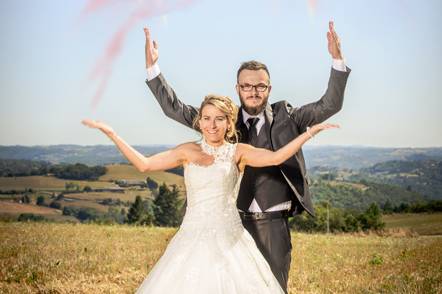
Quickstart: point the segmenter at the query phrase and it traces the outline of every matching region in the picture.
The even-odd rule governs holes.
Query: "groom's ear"
[[[238,82],[235,86],[236,91],[239,96],[239,87]]]

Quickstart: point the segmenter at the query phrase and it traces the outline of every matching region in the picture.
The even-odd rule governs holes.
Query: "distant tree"
[[[27,203],[27,204],[31,202],[31,200],[28,194],[27,193],[23,195],[21,200],[22,200],[23,203]]]
[[[120,214],[123,218],[125,223],[126,221],[127,223],[127,213],[125,208],[123,207],[122,209],[121,207]]]
[[[179,191],[176,185],[172,185],[172,191],[164,182],[159,188],[159,192],[158,196],[154,199],[155,217],[155,224],[159,226],[174,227],[178,226],[181,222],[182,218],[180,211],[181,205],[182,207],[182,202],[179,198]]]
[[[130,224],[136,223],[140,220],[143,213],[144,206],[143,205],[141,196],[137,195],[135,199],[135,201],[130,208],[128,213],[127,216],[128,223],[132,223]]]
[[[56,209],[62,209],[62,206],[60,202],[58,201],[52,201],[49,206],[50,207]]]
[[[393,211],[393,206],[390,200],[388,198],[382,207],[383,213],[388,214],[392,213]]]
[[[361,230],[361,225],[359,221],[353,214],[350,213],[346,215],[344,219],[345,223],[345,227],[344,231],[347,232],[356,232]]]
[[[30,213],[23,213],[19,215],[18,220],[19,222],[28,221],[42,221],[46,220],[43,216],[39,215],[37,215]]]
[[[58,165],[51,168],[51,171],[56,177],[64,179],[81,180],[97,180],[98,178],[106,173],[106,168],[102,166],[98,166],[90,167],[83,164],[78,163],[71,165]]]
[[[65,189],[66,191],[75,190],[79,190],[79,185],[73,182],[66,182],[65,185]]]
[[[428,211],[431,212],[441,212],[442,210],[442,200],[433,200],[428,203]]]
[[[62,213],[63,215],[67,215],[76,217],[78,215],[79,209],[80,208],[65,206],[64,205]]]
[[[305,213],[290,218],[289,222],[289,226],[299,231],[314,232],[327,232],[327,226],[330,232],[334,233],[339,232],[354,232],[362,230],[371,230],[369,229],[378,230],[384,228],[385,224],[381,221],[381,211],[375,202],[363,213],[334,207],[328,207],[327,202],[321,202],[315,206],[316,217],[313,217]]]
[[[147,177],[146,182],[147,186],[150,190],[154,190],[158,188],[158,186],[157,182],[152,179],[149,177]]]
[[[132,224],[145,225],[153,225],[155,221],[155,213],[154,204],[151,199],[147,199],[143,201],[141,197],[137,194],[135,201],[131,206],[127,215],[127,222]],[[122,215],[125,215],[124,207],[121,212]]]
[[[427,212],[428,210],[427,204],[422,202],[417,202],[410,205],[410,212],[416,213],[420,213]]]
[[[125,219],[125,215],[122,215],[118,208],[114,207],[109,207],[108,212],[103,217],[103,221],[104,219],[106,223],[117,223],[121,224],[124,223]]]
[[[145,225],[150,225],[150,226],[155,224],[155,218],[156,220],[155,213],[155,205],[152,199],[145,199],[147,200],[143,201],[143,213],[140,219],[139,223]]]
[[[92,192],[92,188],[90,186],[86,185],[85,187],[84,185],[83,191],[86,192]]]
[[[80,208],[77,215],[75,216],[81,221],[92,220],[92,221],[98,218],[99,216],[99,215],[95,209],[89,208]]]
[[[368,209],[364,213],[359,216],[359,220],[361,224],[363,230],[368,230],[372,229],[377,230],[381,229],[385,227],[385,223],[381,220],[382,215],[380,210],[377,204],[376,203],[372,203]]]
[[[410,212],[410,205],[406,203],[401,203],[400,205],[393,208],[393,210],[395,213],[399,213]]]
[[[39,195],[36,200],[36,205],[43,206],[45,206],[45,197],[43,195]]]
[[[41,161],[35,161],[19,159],[0,159],[0,177],[17,177],[22,176],[41,175],[46,174],[49,169],[50,163]]]
[[[335,173],[327,172],[329,173],[322,174],[320,175],[320,179],[325,180],[331,181],[336,179],[337,175]]]

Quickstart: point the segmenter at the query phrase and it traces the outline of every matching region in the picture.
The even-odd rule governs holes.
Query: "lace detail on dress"
[[[209,145],[205,140],[204,138],[203,138],[200,143],[202,151],[214,157],[214,163],[221,162],[225,162],[229,161],[234,160],[234,158],[236,147],[237,144],[233,144],[226,142],[225,141],[223,145],[217,147]]]

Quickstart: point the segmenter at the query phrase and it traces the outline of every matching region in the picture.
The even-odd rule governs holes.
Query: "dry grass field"
[[[127,189],[124,193],[99,192],[78,193],[74,193],[66,195],[65,197],[74,199],[94,201],[106,199],[112,199],[117,200],[134,202],[137,195],[138,195],[144,198],[151,196],[151,192],[147,189],[143,188],[141,191],[137,190],[131,190]]]
[[[113,164],[115,165],[107,165],[107,173],[99,178],[100,181],[112,181],[117,179],[136,180],[145,180],[148,176],[159,184],[165,182],[169,185],[174,184],[178,186],[181,191],[184,191],[184,177],[171,173],[161,171],[155,172],[142,173],[136,170],[136,168],[130,165]]]
[[[108,182],[90,181],[86,181],[66,180],[60,179],[50,176],[28,176],[24,177],[0,177],[0,190],[23,190],[26,188],[30,188],[34,190],[43,190],[47,191],[54,190],[64,190],[66,182],[71,182],[77,184],[82,188],[86,186],[90,186],[92,188],[105,188],[116,187],[116,185],[112,183]]]
[[[72,222],[79,222],[75,217],[62,215],[62,211],[61,210],[30,204],[19,203],[10,201],[0,201],[0,218],[5,219],[17,219],[18,216],[23,213],[30,213],[43,216],[50,221],[63,222],[67,221]]]
[[[0,203],[0,214],[6,213],[10,213],[14,214],[19,213],[30,213],[43,215],[56,214],[54,215],[60,214],[60,211],[55,209],[31,204],[27,204],[7,201],[3,201],[1,202]]]
[[[184,191],[184,180],[182,176],[177,175],[170,173],[161,171],[157,172],[142,173],[137,171],[132,165],[116,164],[112,165],[107,165],[108,172],[97,180],[99,181],[83,181],[59,179],[52,176],[36,176],[14,177],[0,177],[0,190],[23,190],[26,188],[30,188],[34,190],[50,191],[53,190],[63,190],[65,187],[65,183],[70,182],[78,185],[82,190],[85,186],[89,186],[94,189],[99,188],[104,188],[119,187],[111,182],[118,179],[135,180],[145,180],[149,177],[156,181],[159,185],[165,182],[169,185],[175,184],[179,187],[181,191]]]
[[[0,222],[0,293],[133,293],[161,255],[174,233],[176,229],[85,224],[72,224]],[[409,237],[391,237],[344,235],[306,234],[292,233],[293,252],[289,283],[290,293],[442,293],[442,238],[437,236]]]
[[[103,205],[98,203],[94,201],[82,200],[68,201],[64,199],[60,201],[59,202],[61,203],[62,207],[69,207],[86,208],[90,208],[94,209],[99,212],[104,213],[108,212],[109,206]]]
[[[420,235],[442,235],[442,213],[408,213],[404,214],[400,214],[384,215],[383,220],[386,224],[386,229],[393,228],[403,228],[417,233]]]

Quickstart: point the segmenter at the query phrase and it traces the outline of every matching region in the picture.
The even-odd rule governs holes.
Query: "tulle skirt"
[[[277,280],[271,271],[270,267],[258,249],[253,239],[239,222],[235,230],[219,228],[205,228],[196,230],[192,225],[186,228],[185,221],[170,242],[164,253],[137,290],[137,294],[167,294],[196,294],[200,293],[221,294],[244,294],[248,293],[259,294],[267,294],[284,293]]]

